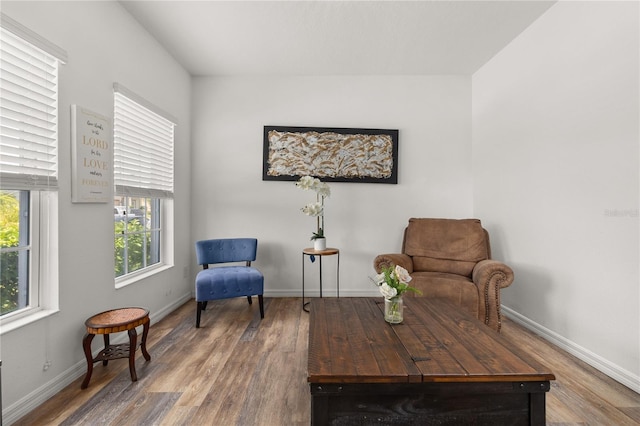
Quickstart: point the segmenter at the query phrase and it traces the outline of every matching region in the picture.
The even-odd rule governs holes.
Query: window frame
[[[116,277],[114,268],[114,282],[116,288],[122,288],[165,270],[174,266],[173,199],[173,194],[175,159],[173,154],[175,145],[175,128],[177,120],[118,83],[114,83],[114,118],[113,122],[114,146],[114,180],[115,186],[114,197],[127,197],[132,198],[141,197],[159,200],[160,208],[159,241],[160,245],[159,262],[149,266]],[[126,128],[126,119],[122,124],[122,129],[116,118],[131,107],[131,102],[137,108],[160,118],[170,123],[173,127],[171,135],[171,162],[170,185],[164,179],[156,182],[150,182],[145,178],[140,178],[138,182],[147,182],[139,187],[131,185],[131,170],[126,168],[122,170],[118,162],[129,160],[129,158],[124,159],[118,152],[118,144],[126,141],[116,136],[122,134]],[[126,98],[126,105],[121,103],[122,111],[116,112],[119,103],[117,100],[118,96]],[[144,148],[153,148],[153,143],[149,146]],[[141,110],[135,110],[136,115]],[[118,181],[121,174],[122,181]]]
[[[32,142],[27,138],[23,140],[20,132],[29,132],[28,127],[39,121],[48,123],[51,145],[47,155],[54,159],[46,162],[47,166],[39,166],[29,159],[42,157],[23,155],[30,168],[27,175],[21,161],[8,160],[9,168],[2,171],[0,189],[11,191],[25,191],[29,200],[28,218],[24,221],[28,226],[28,284],[28,298],[26,306],[0,316],[0,335],[53,314],[59,311],[58,198],[57,185],[59,142],[59,103],[61,66],[67,62],[67,52],[6,15],[0,11],[0,26],[7,35],[5,47],[17,55],[6,64],[18,78],[32,81],[30,76],[49,69],[53,78],[46,81],[52,86],[47,86],[52,100],[46,113],[48,119],[43,119],[36,108],[31,113],[32,104],[16,101],[13,95],[5,97],[8,114],[14,118],[13,124],[3,123],[3,132],[13,135],[4,146],[10,153],[16,149],[34,153]],[[40,67],[29,61],[29,66],[25,68],[16,65],[15,59],[25,62],[27,51],[47,66]],[[21,88],[18,94],[23,95],[29,86],[13,79],[12,88]]]
[[[145,218],[141,224],[142,230],[131,231],[127,229],[127,225],[135,218],[128,218],[128,214],[120,220],[115,219],[115,213],[116,207],[114,207],[114,226],[121,222],[125,223],[124,230],[120,233],[116,231],[114,234],[114,242],[117,242],[119,238],[123,238],[123,251],[122,274],[116,276],[116,280],[121,277],[133,274],[139,271],[155,267],[163,262],[162,253],[163,242],[162,241],[162,229],[161,225],[162,217],[162,199],[150,197],[132,197],[116,194],[114,198],[122,198],[124,201],[124,206],[132,206],[131,198],[141,199],[149,202],[151,212],[149,221]],[[142,260],[143,266],[133,271],[130,271],[128,248],[129,248],[128,240],[136,235],[142,235],[143,242],[142,247]],[[148,241],[151,251],[150,255],[146,249]],[[129,208],[124,208],[123,212],[129,212]],[[147,257],[149,257],[151,263],[147,264]],[[157,233],[157,238],[153,237],[153,233]]]
[[[10,313],[0,316],[0,335],[40,319],[51,315],[59,311],[58,282],[58,220],[58,193],[54,191],[30,190],[28,194],[29,200],[29,216],[28,220],[30,245],[28,273],[29,277],[29,301],[26,306]]]
[[[174,267],[174,255],[173,244],[174,240],[173,223],[173,199],[160,199],[160,262],[114,278],[116,289],[122,288]]]

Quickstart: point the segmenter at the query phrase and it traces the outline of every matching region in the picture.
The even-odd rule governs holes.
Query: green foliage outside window
[[[19,253],[17,251],[0,253],[0,314],[4,314],[12,311],[18,309],[18,261]],[[18,247],[19,243],[19,203],[14,194],[7,192],[0,192],[0,248]]]
[[[148,266],[150,260],[149,255],[151,251],[151,241],[150,234],[137,218],[126,221],[115,221],[115,276],[118,277]],[[125,265],[125,252],[127,264]]]

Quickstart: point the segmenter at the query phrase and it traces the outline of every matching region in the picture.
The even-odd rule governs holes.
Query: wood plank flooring
[[[301,298],[265,298],[265,320],[260,320],[257,302],[250,306],[244,298],[211,302],[203,314],[200,330],[195,328],[195,301],[190,301],[150,328],[147,346],[152,358],[150,362],[145,362],[139,352],[136,357],[137,382],[130,382],[127,359],[110,361],[108,367],[96,362],[88,390],[79,389],[83,376],[19,421],[15,425],[258,425],[270,426],[308,425],[310,421],[310,400],[306,372],[309,314],[301,310]],[[572,425],[640,425],[640,396],[636,393],[507,319],[503,325],[502,334],[552,370],[557,378],[547,396],[547,424],[551,426]]]

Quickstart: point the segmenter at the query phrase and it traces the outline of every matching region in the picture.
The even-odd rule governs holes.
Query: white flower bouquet
[[[412,279],[407,270],[399,265],[394,266],[383,267],[381,273],[376,275],[373,279],[374,283],[378,286],[381,293],[386,299],[391,299],[395,297],[400,296],[407,291],[411,291],[421,295],[420,290],[409,286],[409,283]]]
[[[383,267],[381,273],[376,275],[372,280],[378,286],[381,293],[385,297],[384,315],[385,321],[393,324],[397,324],[403,322],[403,305],[402,294],[408,291],[414,292],[421,295],[421,291],[413,287],[408,284],[412,279],[407,270],[399,265],[393,266]]]

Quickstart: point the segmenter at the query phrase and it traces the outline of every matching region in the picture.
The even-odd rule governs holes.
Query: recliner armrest
[[[514,274],[511,268],[502,262],[494,260],[484,260],[479,262],[474,268],[472,275],[473,282],[478,286],[479,293],[480,305],[484,307],[485,316],[484,320],[485,324],[493,328],[499,332],[501,327],[500,300],[500,289],[507,287],[514,281]]]
[[[413,262],[411,257],[405,254],[399,253],[393,253],[391,254],[382,254],[377,256],[374,260],[374,268],[377,273],[381,273],[382,267],[388,267],[394,265],[398,265],[402,267],[408,271],[408,273],[413,273]]]
[[[476,284],[485,283],[492,281],[499,285],[499,288],[504,288],[510,286],[514,279],[514,274],[511,268],[500,261],[488,259],[490,260],[483,260],[477,263],[473,270],[472,274],[473,280]]]

